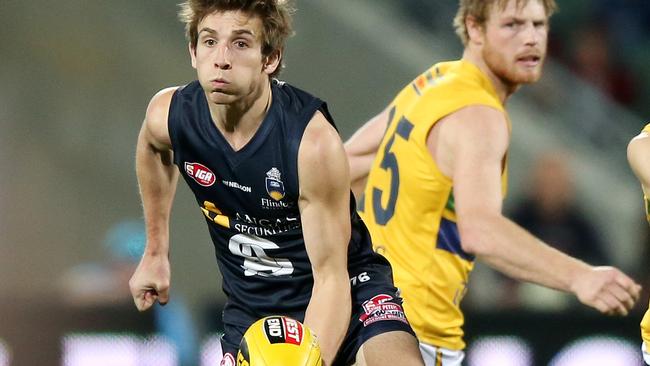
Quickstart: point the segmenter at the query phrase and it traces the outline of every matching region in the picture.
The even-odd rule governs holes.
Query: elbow
[[[488,220],[480,218],[469,218],[461,219],[459,216],[458,227],[461,247],[463,251],[474,256],[479,257],[483,256],[491,252],[491,244],[489,229],[490,225]]]

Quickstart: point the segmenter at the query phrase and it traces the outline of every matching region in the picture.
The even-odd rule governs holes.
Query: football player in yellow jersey
[[[504,104],[520,85],[535,82],[540,78],[546,51],[549,18],[556,6],[554,0],[462,0],[454,23],[465,48],[461,60],[436,64],[405,87],[385,110],[365,124],[346,144],[355,195],[365,188],[359,207],[373,238],[376,250],[385,255],[393,266],[395,282],[401,288],[406,313],[420,341],[420,347],[427,365],[459,365],[464,357],[463,316],[459,304],[465,292],[468,279],[476,259],[514,278],[575,294],[580,301],[606,314],[627,314],[639,297],[640,286],[616,268],[592,266],[552,248],[502,215],[502,201],[506,192],[507,157],[510,135],[510,123]]]
[[[646,213],[646,217],[650,224],[650,124],[647,124],[639,135],[635,136],[629,143],[627,151],[628,160],[631,168],[641,183],[644,194],[644,202]],[[644,361],[650,365],[650,353],[647,348],[650,347],[650,309],[648,309],[645,314],[641,323],[642,348]]]

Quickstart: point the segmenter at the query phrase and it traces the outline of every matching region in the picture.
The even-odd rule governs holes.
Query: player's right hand
[[[641,286],[615,267],[602,266],[600,267],[591,267],[587,270],[576,277],[572,287],[573,291],[581,302],[596,309],[602,313],[610,315],[627,315],[630,309],[631,310],[640,296]]]
[[[139,264],[129,282],[130,290],[136,306],[139,311],[144,311],[148,309],[157,301],[162,305],[166,304],[169,299],[170,275],[170,265],[167,255],[154,255],[144,254]]]

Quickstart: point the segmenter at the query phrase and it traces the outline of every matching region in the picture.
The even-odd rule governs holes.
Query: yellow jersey
[[[440,171],[429,151],[426,143],[429,132],[438,120],[464,107],[471,105],[485,105],[503,112],[510,127],[506,112],[489,79],[473,64],[462,60],[435,64],[409,84],[400,92],[390,106],[389,123],[371,170],[362,200],[359,205],[360,213],[371,234],[375,249],[392,263],[396,286],[400,288],[406,314],[420,341],[437,346],[455,350],[464,349],[462,325],[465,319],[458,305],[465,293],[469,275],[474,265],[474,257],[462,250],[456,223],[452,180]],[[506,190],[507,170],[504,156],[502,180],[503,195]]]

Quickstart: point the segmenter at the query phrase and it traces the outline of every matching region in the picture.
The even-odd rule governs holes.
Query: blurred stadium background
[[[142,242],[141,212],[133,165],[135,142],[147,102],[154,93],[165,86],[183,84],[195,78],[187,54],[182,25],[176,19],[177,1],[0,0],[0,287],[0,366],[47,365],[83,366],[110,365],[215,365],[223,297],[211,243],[201,215],[185,185],[180,184],[173,214],[171,255],[173,276],[171,304],[140,315],[131,303],[126,285]],[[541,83],[525,89],[508,103],[514,125],[508,209],[522,201],[530,187],[530,168],[546,151],[565,150],[578,204],[604,244],[606,261],[625,269],[648,288],[648,229],[643,219],[640,189],[626,164],[625,143],[642,128],[650,114],[650,62],[649,12],[646,0],[559,0],[561,10],[552,21],[551,58]],[[282,78],[327,100],[344,138],[385,106],[400,88],[433,62],[460,57],[461,48],[451,26],[456,0],[299,0],[295,20],[296,34],[285,53],[287,67]],[[638,327],[648,296],[646,292],[635,312],[626,318],[603,318],[564,296],[532,286],[513,287],[510,282],[480,265],[474,275],[464,307],[467,313],[468,366],[597,365],[640,365]]]

